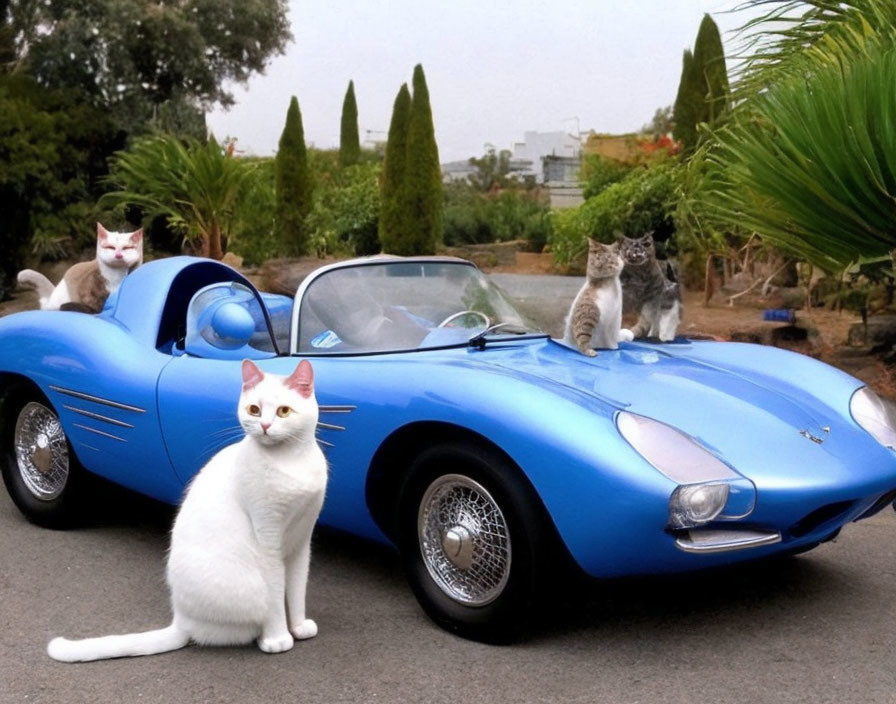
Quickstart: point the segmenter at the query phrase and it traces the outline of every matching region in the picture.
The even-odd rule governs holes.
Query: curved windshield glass
[[[360,353],[420,349],[467,344],[473,338],[484,333],[499,335],[534,331],[532,327],[500,291],[475,267],[466,263],[440,260],[418,260],[384,259],[337,267],[316,275],[299,294],[297,325],[293,325],[293,353]]]

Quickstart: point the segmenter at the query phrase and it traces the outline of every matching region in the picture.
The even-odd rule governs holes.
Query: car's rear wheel
[[[17,507],[31,521],[42,526],[56,528],[66,527],[74,522],[80,502],[78,497],[84,474],[76,459],[57,415],[49,401],[36,389],[22,386],[14,389],[4,397],[2,412],[2,476],[10,496]]]
[[[439,625],[464,637],[490,642],[503,642],[516,637],[531,623],[547,579],[550,537],[554,533],[534,492],[513,464],[492,448],[472,445],[444,445],[427,450],[413,464],[400,498],[399,543],[405,570],[414,593],[426,613]]]

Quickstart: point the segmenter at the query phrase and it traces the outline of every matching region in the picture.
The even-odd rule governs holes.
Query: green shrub
[[[367,255],[379,253],[378,224],[381,202],[379,181],[382,168],[379,163],[363,163],[330,173],[319,173],[312,209],[307,219],[307,225],[312,246],[318,254],[344,254]]]
[[[284,255],[281,244],[275,233],[275,223],[274,218],[276,209],[275,172],[274,158],[259,158],[250,160],[256,163],[252,176],[246,186],[246,192],[234,223],[227,249],[240,255],[248,266],[256,266],[271,258]]]
[[[338,150],[311,150],[307,153],[314,183],[312,208],[305,221],[310,253],[316,255],[368,255],[380,252],[377,230],[380,207],[379,180],[383,165],[370,158],[369,152],[362,152],[360,164],[342,169],[338,165]],[[274,183],[274,159],[258,159],[254,174],[228,246],[250,265],[257,265],[270,258],[290,255],[275,235],[274,220],[276,198]]]
[[[547,241],[550,227],[548,203],[539,192],[516,189],[507,189],[495,194],[482,193],[467,185],[455,184],[446,189],[446,203],[443,228],[443,240],[446,245],[480,244],[525,239],[530,243],[527,248],[533,251],[541,251]]]
[[[651,231],[668,230],[672,227],[671,215],[675,201],[675,188],[678,177],[678,167],[671,161],[653,167],[635,169],[624,179],[609,186],[578,208],[559,212],[552,216],[553,233],[551,243],[555,259],[559,264],[569,264],[587,250],[587,237],[608,243],[613,241],[619,236],[639,236]]]
[[[0,76],[0,197],[2,220],[0,230],[0,300],[14,287],[15,273],[24,266],[29,254],[49,259],[78,253],[82,244],[95,240],[95,223],[99,213],[94,204],[99,191],[98,180],[106,172],[106,159],[119,145],[119,137],[105,113],[77,102],[70,93],[45,89],[22,74]]]
[[[584,156],[581,172],[583,195],[586,200],[597,195],[607,187],[624,179],[632,170],[633,166],[596,154],[592,154]]]

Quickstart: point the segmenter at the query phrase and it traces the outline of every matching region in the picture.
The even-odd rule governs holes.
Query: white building
[[[543,183],[548,180],[544,171],[544,157],[557,157],[575,159],[581,158],[581,144],[578,138],[563,131],[551,132],[541,132],[529,131],[524,134],[524,141],[514,143],[512,150],[512,159],[531,162],[537,171],[536,175],[538,182]]]
[[[511,145],[510,173],[522,180],[529,178],[550,188],[552,207],[569,207],[581,204],[582,198],[579,177],[581,154],[581,142],[579,138],[564,131],[550,132],[529,131],[524,133],[524,140]],[[443,181],[464,180],[476,170],[467,161],[442,164]]]
[[[581,204],[583,200],[579,177],[581,162],[581,142],[579,138],[564,131],[541,133],[532,131],[524,134],[525,141],[513,144],[513,159],[527,160],[537,166],[536,181],[547,186],[550,193],[551,206],[555,208],[574,207]]]

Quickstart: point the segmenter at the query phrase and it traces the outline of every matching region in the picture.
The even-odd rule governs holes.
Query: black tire
[[[80,515],[82,486],[86,474],[79,464],[52,405],[38,389],[29,385],[21,385],[12,389],[5,395],[0,412],[0,444],[2,477],[12,501],[31,522],[44,527],[60,529],[72,526]]]
[[[551,571],[550,561],[556,556],[554,530],[536,494],[515,465],[493,448],[472,445],[451,444],[434,447],[415,459],[400,495],[398,540],[405,571],[415,596],[428,616],[443,628],[467,639],[503,644],[520,636],[531,626]]]

